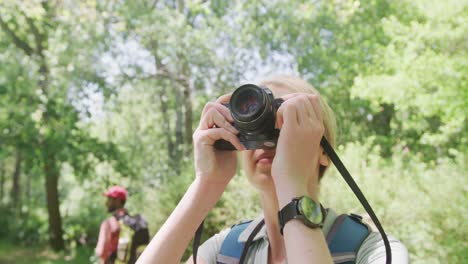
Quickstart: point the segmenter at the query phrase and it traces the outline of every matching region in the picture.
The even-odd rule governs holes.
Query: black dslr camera
[[[261,87],[251,84],[246,84],[237,88],[232,95],[229,103],[224,105],[230,109],[234,122],[234,126],[239,132],[238,137],[241,143],[248,149],[271,148],[276,147],[278,136],[279,138],[279,129],[275,128],[276,113],[283,100],[279,98],[275,99],[271,90],[265,87]],[[235,147],[229,142],[221,139],[216,141],[214,147],[219,150],[235,150]]]

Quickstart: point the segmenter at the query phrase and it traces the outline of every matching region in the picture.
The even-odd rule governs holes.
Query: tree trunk
[[[29,205],[31,200],[31,182],[32,174],[31,172],[26,175],[26,183],[25,190],[26,196],[25,203]]]
[[[163,120],[163,125],[165,132],[164,130],[166,137],[166,144],[168,152],[168,156],[172,161],[174,150],[174,145],[171,138],[170,118],[169,117],[167,101],[167,96],[165,87],[164,84],[159,94],[160,102],[160,108]]]
[[[49,152],[47,144],[43,146],[44,148],[44,173],[46,178],[45,185],[47,196],[47,204],[49,219],[48,218],[49,228],[49,238],[50,246],[55,250],[63,250],[64,248],[63,232],[62,229],[61,216],[59,208],[58,181],[58,177],[59,175],[57,167],[57,162],[54,154]]]
[[[190,78],[191,74],[188,59],[182,54],[178,54],[181,63],[180,68],[183,77],[180,82],[181,86],[180,91],[181,101],[182,99],[181,105],[183,105],[184,126],[183,137],[184,146],[183,147],[182,153],[183,157],[191,155],[192,147],[192,137],[193,131],[192,127],[193,119],[193,114],[191,97],[192,87],[193,85]],[[178,11],[182,12],[184,7],[183,4],[185,3],[181,0],[181,5],[179,5],[180,10]]]
[[[54,141],[47,138],[42,138],[41,150],[43,154],[43,165],[44,175],[46,179],[45,184],[48,214],[49,230],[49,241],[50,245],[54,250],[59,251],[65,248],[64,244],[60,210],[59,209],[58,182],[59,172],[52,142]],[[44,94],[47,95],[48,82],[49,78],[49,70],[44,57],[41,52],[41,56],[39,71],[41,78],[39,79],[38,86],[42,89]],[[49,113],[52,112],[52,106],[48,104],[43,116],[44,126],[52,128],[51,122],[50,121],[51,117]]]
[[[183,14],[185,7],[185,1],[183,0],[177,0],[177,10],[182,14]]]
[[[191,155],[192,149],[192,141],[193,129],[192,125],[193,121],[193,107],[191,99],[191,90],[192,88],[189,80],[187,80],[187,84],[184,88],[183,92],[184,104],[184,108],[185,112],[184,113],[185,121],[184,138],[185,146],[183,156],[187,156]]]
[[[175,133],[176,137],[175,144],[176,151],[175,154],[175,158],[179,158],[182,146],[183,146],[184,140],[183,126],[184,116],[183,117],[184,110],[183,97],[182,99],[183,94],[181,91],[182,87],[176,83],[174,82],[171,84],[175,86],[175,90],[176,108],[175,106],[176,114],[176,122]]]
[[[170,83],[174,86],[176,105],[175,109],[176,113],[175,134],[175,141],[173,153],[173,156],[170,163],[172,168],[176,175],[180,175],[181,168],[180,164],[182,155],[183,143],[184,145],[183,138],[183,123],[184,119],[183,112],[183,100],[180,85],[173,81]]]
[[[11,196],[12,204],[14,209],[17,210],[20,208],[21,204],[21,187],[20,183],[21,171],[22,155],[21,151],[17,148],[16,155],[15,166],[13,174],[13,182],[11,190]]]
[[[380,105],[382,111],[376,114],[375,114],[372,120],[372,123],[376,132],[381,135],[388,136],[391,132],[392,131],[391,126],[391,121],[395,114],[395,108],[393,104],[388,104],[384,103]]]
[[[4,193],[5,175],[5,169],[3,161],[2,163],[0,163],[0,195],[0,204],[3,203]]]

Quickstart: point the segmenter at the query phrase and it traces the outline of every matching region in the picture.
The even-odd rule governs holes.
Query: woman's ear
[[[321,153],[320,151],[319,160],[319,164],[323,166],[328,167],[330,164],[330,160],[328,156],[325,152],[323,148],[324,147],[320,147]]]

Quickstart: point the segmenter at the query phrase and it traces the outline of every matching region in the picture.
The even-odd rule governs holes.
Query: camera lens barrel
[[[237,121],[242,122],[250,122],[258,118],[262,113],[263,107],[264,109],[265,100],[262,89],[256,85],[246,84],[236,89],[231,98],[230,106],[233,116]]]
[[[230,105],[231,113],[236,125],[239,129],[247,134],[262,133],[260,132],[266,129],[274,129],[270,126],[274,123],[276,109],[274,109],[274,98],[272,93],[269,89],[260,87],[252,84],[246,84],[236,89],[231,98]]]

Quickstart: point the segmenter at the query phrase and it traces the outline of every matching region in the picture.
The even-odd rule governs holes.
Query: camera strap
[[[389,242],[384,230],[379,221],[372,208],[356,183],[348,171],[345,167],[332,147],[326,139],[323,136],[320,144],[344,179],[355,195],[363,206],[366,211],[377,228],[383,240],[385,248],[386,254],[386,264],[391,264],[391,250]],[[201,233],[202,235],[204,221],[202,221],[195,234],[193,245],[193,263],[197,264],[197,253],[201,238]],[[242,256],[238,264],[242,264],[244,259],[250,243],[246,243],[246,245],[243,250]],[[251,234],[252,237],[261,229],[256,227],[257,230]]]
[[[334,150],[326,139],[322,136],[321,145],[327,154],[350,188],[361,203],[373,222],[377,228],[382,237],[384,244],[386,252],[386,264],[391,264],[391,250],[389,242],[384,230],[379,221],[372,208],[356,183],[348,171],[343,164]]]

